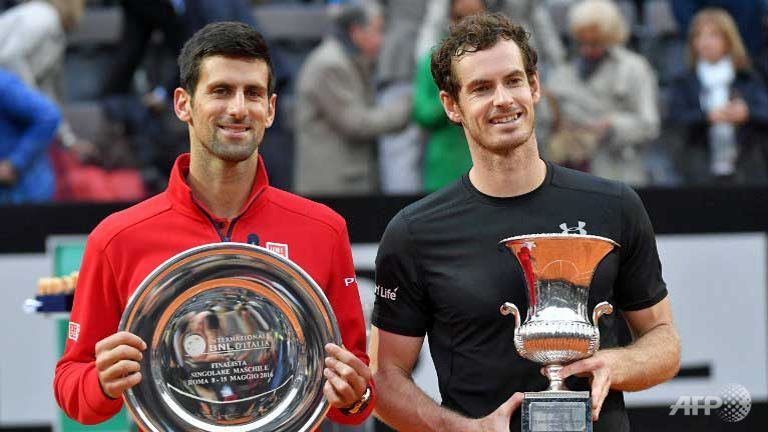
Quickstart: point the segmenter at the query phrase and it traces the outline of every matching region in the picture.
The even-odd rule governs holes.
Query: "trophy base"
[[[522,419],[522,432],[592,432],[591,399],[588,391],[545,391],[543,392],[526,392],[523,399],[521,415]]]

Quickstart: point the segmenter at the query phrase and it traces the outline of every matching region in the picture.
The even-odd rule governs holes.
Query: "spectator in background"
[[[185,1],[165,0],[144,1],[120,0],[123,21],[121,37],[119,43],[120,48],[113,62],[105,75],[106,80],[103,84],[102,96],[107,96],[132,93],[133,75],[142,62],[153,32],[158,31],[162,32],[162,42],[172,56],[177,56],[189,34],[189,30],[182,18],[185,7]],[[147,95],[145,100],[151,104],[164,100],[178,85],[178,73],[167,78],[166,82],[156,87],[153,94]]]
[[[758,146],[764,145],[768,123],[768,95],[762,82],[751,68],[749,58],[738,32],[735,22],[727,12],[721,9],[703,9],[693,18],[688,39],[689,63],[688,71],[673,82],[670,100],[670,118],[672,122],[685,128],[684,171],[688,181],[695,183],[714,181],[744,182],[756,177],[752,174],[766,174],[749,172],[750,164],[755,161],[747,155]]]
[[[121,49],[107,74],[103,90],[104,101],[103,108],[110,120],[120,123],[129,134],[129,140],[139,161],[145,182],[153,193],[163,191],[170,166],[182,150],[177,140],[166,139],[172,134],[171,125],[175,124],[172,113],[166,110],[174,90],[179,85],[179,71],[169,62],[167,71],[159,71],[160,79],[151,90],[140,98],[133,94],[133,77],[143,60],[153,32],[161,31],[164,46],[175,59],[186,39],[209,23],[228,21],[242,22],[258,30],[252,9],[246,0],[167,0],[145,1],[123,0],[120,3],[123,10],[123,27],[120,45]],[[267,146],[264,156],[274,186],[288,188],[292,159],[286,148],[292,140],[285,137],[287,133],[279,121],[273,125],[271,137],[267,139],[276,144]],[[279,52],[272,51],[278,92],[286,85],[287,78]]]
[[[84,12],[85,0],[36,0],[22,3],[3,12],[0,16],[0,67],[16,74],[30,87],[40,91],[60,106],[63,100],[62,82],[67,39],[66,35],[77,27]],[[93,145],[77,137],[67,121],[63,121],[60,125],[58,135],[63,145],[76,151],[80,156],[85,157],[93,153]]]
[[[67,43],[66,34],[76,28],[83,13],[84,0],[37,0],[23,3],[9,9],[0,14],[0,67],[14,72],[28,85],[41,91],[49,97],[60,100],[61,95],[59,82],[63,72],[64,57]]]
[[[189,29],[183,19],[186,2],[171,0],[137,1],[132,0],[119,0],[122,16],[122,29],[118,45],[120,49],[114,55],[101,83],[101,109],[110,123],[119,126],[123,140],[106,139],[99,142],[99,164],[112,168],[109,164],[110,159],[117,159],[130,168],[135,168],[140,171],[143,182],[150,194],[159,193],[165,188],[170,166],[182,149],[182,144],[175,136],[168,126],[174,123],[169,117],[169,97],[178,85],[179,79],[178,73],[169,62],[156,68],[157,76],[152,79],[151,90],[141,88],[142,95],[136,94],[134,87],[134,75],[142,64],[153,34],[158,31],[162,36],[162,47],[172,56],[177,56],[189,34]],[[121,145],[126,147],[118,152],[133,154],[133,158],[114,158],[110,155]]]
[[[704,8],[721,8],[728,12],[734,20],[743,42],[751,56],[756,57],[760,52],[762,46],[764,29],[763,21],[766,16],[766,0],[671,0],[673,13],[683,34],[690,33],[689,29],[695,15]]]
[[[101,108],[111,125],[118,125],[123,139],[119,140],[108,139],[100,141],[97,162],[110,168],[110,160],[118,160],[130,168],[137,168],[150,194],[161,192],[165,187],[170,165],[183,148],[180,140],[171,138],[172,132],[167,126],[173,122],[168,118],[170,114],[167,109],[169,98],[179,81],[178,73],[169,61],[167,68],[157,67],[159,79],[152,79],[151,90],[142,89],[142,96],[134,92],[134,75],[143,61],[154,32],[162,33],[162,46],[172,56],[177,56],[189,34],[189,28],[183,20],[185,0],[157,0],[149,1],[119,0],[122,16],[122,29],[118,45],[120,49],[116,52],[103,76],[101,91]],[[133,158],[115,158],[110,156],[121,144],[126,147],[118,152],[133,154]]]
[[[0,68],[0,204],[14,204],[30,202],[43,202],[51,199],[55,190],[55,180],[47,153],[48,146],[55,135],[60,119],[60,114],[56,105],[43,94],[29,87],[15,75]]]
[[[423,167],[424,189],[428,192],[432,192],[456,180],[468,171],[473,166],[463,129],[458,125],[450,122],[445,112],[439,97],[440,92],[432,76],[431,69],[431,61],[432,55],[431,51],[424,54],[418,63],[414,83],[414,94],[412,115],[415,122],[423,128],[429,135],[424,154]],[[465,17],[486,10],[485,2],[481,0],[450,0],[448,5],[452,22],[456,23]]]
[[[127,94],[132,92],[133,75],[142,62],[153,32],[161,31],[163,43],[175,60],[183,44],[191,35],[209,23],[225,21],[236,21],[245,23],[252,27],[257,28],[252,11],[246,0],[166,0],[144,1],[120,0],[123,13],[123,27],[118,55],[107,74],[102,95]],[[175,67],[169,67],[173,73],[169,73],[165,80],[144,97],[145,103],[152,107],[157,107],[167,100],[179,83],[179,74]]]
[[[382,41],[380,12],[371,6],[343,5],[335,19],[335,30],[308,57],[298,75],[296,93],[296,143],[295,190],[301,194],[330,195],[355,195],[375,193],[378,189],[377,181],[376,140],[382,134],[400,130],[407,125],[411,103],[407,96],[387,105],[376,105],[372,82],[373,68]]]
[[[242,22],[256,29],[256,24],[251,6],[249,0],[219,0],[215,1],[205,0],[184,0],[185,6],[184,14],[189,16],[186,20],[190,28],[188,33],[192,34],[206,25],[213,22],[236,21]]]
[[[628,28],[616,4],[606,0],[587,0],[573,5],[569,11],[569,30],[577,48],[577,55],[572,61],[554,70],[547,81],[547,88],[556,100],[559,108],[560,126],[550,137],[546,156],[555,163],[590,171],[596,175],[641,186],[647,183],[645,154],[647,145],[658,136],[660,123],[657,101],[657,82],[655,74],[646,59],[624,47],[628,34]]]
[[[386,104],[413,92],[412,84],[415,68],[413,57],[407,54],[414,51],[416,38],[426,7],[427,0],[384,0],[385,28],[381,51],[378,59],[376,76],[378,83],[380,103]],[[385,194],[419,194],[423,189],[422,171],[421,167],[423,134],[416,124],[411,123],[407,128],[400,132],[380,136],[378,153],[381,184],[381,191]]]

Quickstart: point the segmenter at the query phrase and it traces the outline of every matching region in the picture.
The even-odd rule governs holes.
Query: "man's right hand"
[[[143,357],[142,353],[147,347],[146,343],[139,337],[131,333],[123,331],[112,335],[100,341],[95,345],[96,367],[101,388],[105,395],[113,399],[119,398],[122,392],[138,384],[142,379],[139,362]]]
[[[510,423],[512,414],[519,408],[523,399],[523,393],[517,392],[511,396],[508,400],[501,405],[493,412],[487,416],[476,420],[477,428],[472,430],[476,430],[479,432],[508,432],[510,429]]]

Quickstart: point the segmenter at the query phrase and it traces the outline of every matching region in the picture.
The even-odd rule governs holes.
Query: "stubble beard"
[[[210,137],[208,148],[209,152],[217,158],[226,162],[237,163],[242,162],[249,159],[259,147],[259,138],[255,137],[244,143],[226,143],[221,141],[217,134],[218,129],[214,129]]]
[[[535,130],[535,122],[533,122],[530,128],[525,135],[519,138],[511,139],[504,139],[488,144],[483,143],[483,142],[475,137],[475,142],[485,151],[494,155],[504,157],[508,156],[515,152],[519,148],[530,142],[531,138],[534,134]]]

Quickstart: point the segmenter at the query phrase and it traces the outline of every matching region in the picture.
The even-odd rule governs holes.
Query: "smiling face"
[[[257,149],[262,140],[266,128],[270,127],[274,119],[276,94],[268,95],[269,67],[263,60],[250,60],[218,56],[211,56],[202,60],[199,79],[193,96],[179,87],[174,94],[174,104],[177,116],[189,125],[191,146],[192,153],[229,162],[241,162],[257,156]]]
[[[440,97],[447,114],[452,121],[463,125],[470,149],[477,149],[500,155],[507,155],[517,148],[525,144],[535,145],[534,127],[535,123],[534,105],[540,98],[538,75],[526,76],[521,51],[514,41],[503,39],[490,48],[475,52],[466,53],[454,61],[453,67],[459,86],[458,99],[441,90]]]

